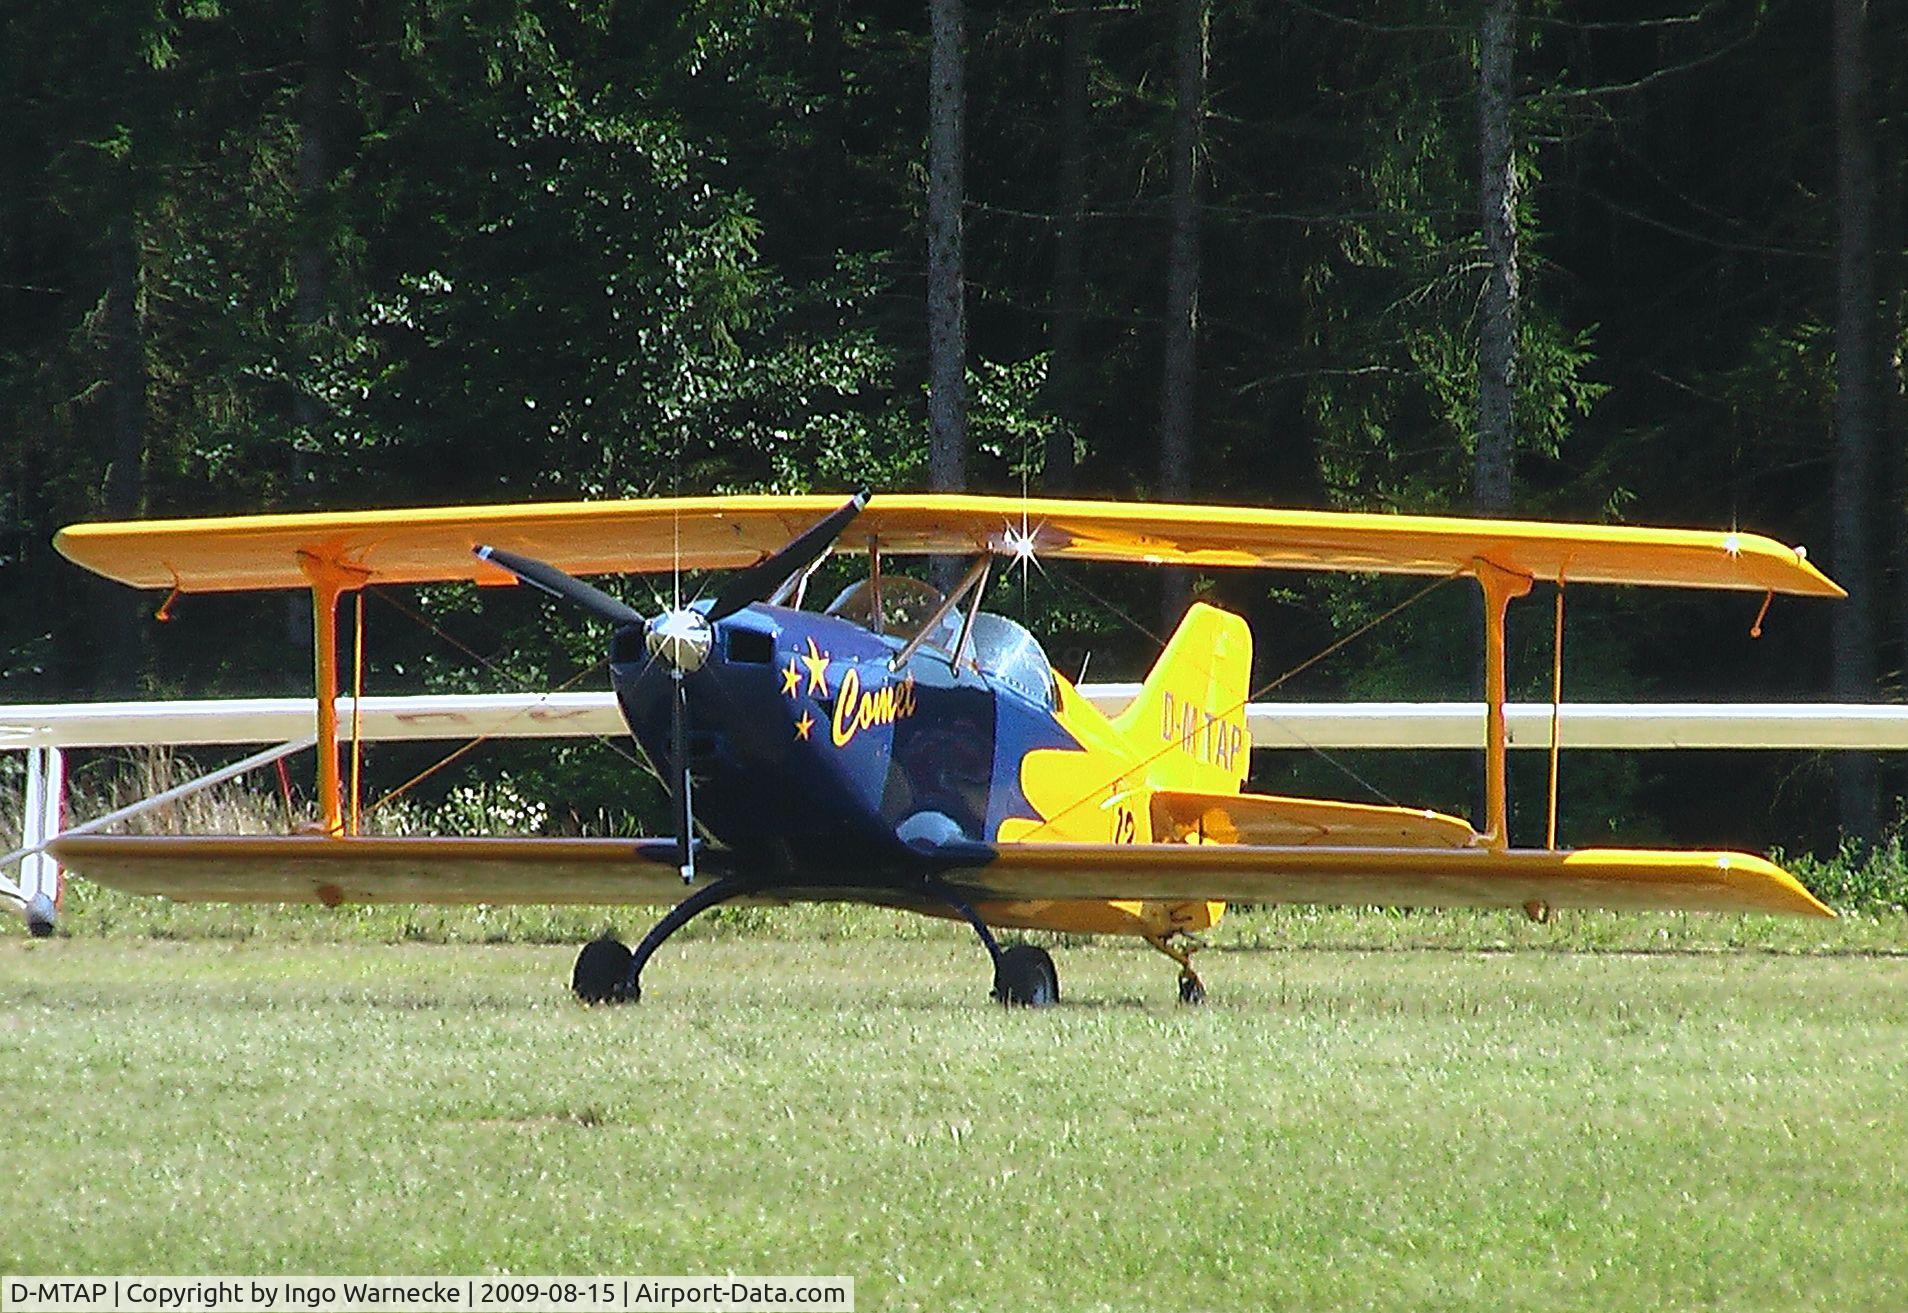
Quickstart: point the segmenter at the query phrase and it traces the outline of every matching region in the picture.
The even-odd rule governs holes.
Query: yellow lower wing
[[[990,862],[947,872],[947,879],[978,902],[1127,901],[1517,907],[1533,901],[1561,907],[1834,915],[1787,872],[1758,857],[1733,853],[1598,849],[1569,852],[1472,848],[1374,848],[1166,843],[1133,845],[1028,843],[1002,846]],[[684,893],[669,841],[497,838],[329,838],[318,836],[84,836],[59,839],[50,850],[74,872],[115,888],[187,901],[352,903],[657,904],[676,902]],[[809,896],[887,901],[879,890],[807,890]]]

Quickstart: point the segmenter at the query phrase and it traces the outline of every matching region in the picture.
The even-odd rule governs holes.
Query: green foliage
[[[969,377],[970,406],[970,437],[976,449],[1008,474],[1038,488],[1048,442],[1053,434],[1065,431],[1066,423],[1043,408],[1041,398],[1047,379],[1048,357],[1044,353],[1010,364],[984,361]]]
[[[1878,844],[1864,846],[1846,840],[1834,855],[1824,860],[1804,853],[1792,859],[1792,871],[1819,896],[1836,909],[1872,914],[1908,910],[1908,852],[1904,851],[1903,835],[1898,828]],[[1782,854],[1776,853],[1773,859],[1782,861]]]
[[[1477,230],[1476,170],[1471,125],[1449,109],[1470,95],[1472,33],[1455,25],[1423,39],[1444,57],[1417,74],[1380,80],[1358,105],[1359,147],[1346,200],[1360,212],[1338,223],[1336,242],[1303,275],[1308,346],[1340,367],[1318,370],[1307,387],[1309,416],[1319,429],[1319,454],[1325,487],[1339,503],[1414,509],[1462,503],[1473,450],[1478,386],[1476,303],[1484,266]],[[1566,442],[1610,385],[1596,380],[1592,326],[1569,326],[1547,298],[1540,215],[1543,100],[1532,96],[1519,127],[1524,146],[1516,161],[1523,308],[1518,334],[1516,429],[1523,464],[1540,471],[1563,454]],[[1367,64],[1389,42],[1352,43],[1361,53],[1345,61],[1348,72],[1377,76]]]

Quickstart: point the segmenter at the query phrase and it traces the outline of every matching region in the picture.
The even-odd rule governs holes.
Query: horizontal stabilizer
[[[1166,790],[1152,796],[1152,835],[1159,841],[1280,846],[1433,847],[1466,848],[1480,837],[1465,820],[1430,810],[1267,795],[1208,793]]]

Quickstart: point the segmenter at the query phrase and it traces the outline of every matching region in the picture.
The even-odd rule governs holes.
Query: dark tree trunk
[[[1893,501],[1882,521],[1895,544],[1896,588],[1895,636],[1898,644],[1897,684],[1908,691],[1908,362],[1901,345],[1908,332],[1908,256],[1896,241],[1883,240],[1879,272],[1885,292],[1881,319],[1883,412],[1880,439],[1882,451],[1894,451],[1897,482]],[[1892,154],[1895,164],[1884,189],[1884,234],[1901,234],[1908,223],[1908,145]]]
[[[934,490],[960,490],[966,483],[967,414],[963,220],[964,188],[964,0],[930,0],[931,38],[930,50],[928,227],[929,485]]]
[[[297,185],[299,234],[294,259],[294,319],[301,357],[307,359],[317,346],[316,329],[325,317],[328,303],[326,209],[333,168],[332,121],[340,77],[337,34],[337,0],[312,0],[306,46],[307,68],[301,95]],[[294,396],[294,418],[302,442],[294,457],[294,477],[301,499],[309,473],[305,447],[323,420],[323,407],[313,393],[308,365]]]
[[[1519,281],[1515,212],[1517,200],[1512,135],[1515,0],[1487,0],[1480,36],[1478,111],[1481,231],[1487,269],[1480,309],[1478,408],[1473,477],[1473,505],[1479,514],[1502,515],[1510,511],[1514,444],[1514,412]]]
[[[1076,483],[1074,441],[1083,419],[1081,339],[1084,309],[1083,231],[1086,197],[1085,164],[1090,34],[1088,9],[1070,1],[1062,16],[1061,100],[1059,181],[1061,193],[1055,235],[1051,362],[1047,388],[1049,408],[1062,423],[1048,441],[1044,463],[1044,491],[1055,494],[1071,491]]]
[[[1871,701],[1876,683],[1874,568],[1872,557],[1873,447],[1881,406],[1875,277],[1876,164],[1866,43],[1867,0],[1833,0],[1834,95],[1837,132],[1836,393],[1831,518],[1832,567],[1850,597],[1832,611],[1833,694],[1840,701]],[[1841,753],[1836,758],[1840,823],[1846,835],[1871,842],[1880,828],[1875,762],[1869,754]]]
[[[1473,510],[1480,515],[1503,516],[1512,510],[1519,281],[1513,127],[1516,0],[1486,0],[1479,34],[1478,141],[1480,232],[1486,266],[1478,316],[1478,403],[1472,478]],[[1485,815],[1487,763],[1480,753],[1474,779],[1478,816]],[[1473,631],[1481,635],[1487,619],[1481,590],[1472,590]],[[1473,691],[1482,702],[1486,688],[1485,664],[1481,660],[1474,672]]]
[[[112,430],[111,457],[105,484],[105,511],[113,519],[133,518],[139,513],[143,490],[148,401],[143,336],[138,300],[141,261],[136,226],[130,213],[115,217],[110,237],[109,276],[106,310],[109,373],[112,387]]]
[[[1896,482],[1881,521],[1884,537],[1892,542],[1895,576],[1893,636],[1897,645],[1896,683],[1899,689],[1908,690],[1908,364],[1901,347],[1908,324],[1908,252],[1888,234],[1903,234],[1908,219],[1908,132],[1898,128],[1901,146],[1889,143],[1878,150],[1878,157],[1891,160],[1879,183],[1882,215],[1877,272],[1881,295],[1878,352],[1881,395],[1878,441],[1880,453],[1894,453],[1893,472]]]
[[[819,176],[814,214],[817,227],[815,246],[822,252],[826,267],[819,271],[824,277],[833,273],[835,261],[846,242],[846,205],[850,190],[847,142],[847,88],[845,80],[846,55],[844,33],[846,0],[825,0],[815,11],[813,45],[814,75],[822,106],[815,150]]]
[[[340,75],[336,26],[338,0],[312,0],[306,39],[306,77],[301,91],[297,177],[297,218],[299,229],[294,258],[293,334],[300,366],[293,393],[294,444],[290,462],[292,504],[302,506],[310,502],[311,448],[327,416],[315,393],[310,362],[319,345],[318,329],[325,317],[328,303],[326,209],[332,173],[332,119]],[[296,594],[286,601],[285,622],[287,639],[294,649],[311,641],[310,602]]]
[[[1158,493],[1164,501],[1189,500],[1192,484],[1192,442],[1200,283],[1200,225],[1199,221],[1201,133],[1208,58],[1208,0],[1178,0],[1175,42],[1175,96],[1169,160],[1170,221],[1160,423],[1158,439]],[[1166,570],[1161,611],[1166,625],[1174,625],[1190,601],[1191,577],[1185,569]]]
[[[1884,537],[1892,542],[1895,571],[1893,635],[1896,641],[1895,685],[1897,698],[1908,688],[1908,362],[1901,347],[1908,334],[1908,251],[1903,250],[1904,232],[1908,232],[1908,121],[1897,114],[1877,141],[1877,159],[1884,162],[1878,180],[1881,220],[1877,250],[1881,308],[1878,333],[1879,383],[1882,392],[1877,451],[1892,454],[1896,485],[1879,523]],[[1898,5],[1883,23],[1879,21],[1870,42],[1882,49],[1900,47],[1908,34],[1908,19]],[[1887,67],[1885,80],[1874,86],[1875,104],[1900,104],[1908,90],[1908,80],[1898,61]],[[1891,761],[1893,779],[1882,782],[1881,797],[1899,797],[1904,789],[1900,765]]]
[[[124,209],[113,220],[108,237],[108,281],[104,314],[110,401],[109,458],[104,487],[104,511],[110,520],[138,518],[143,508],[149,408],[145,348],[139,301],[141,258],[136,218]],[[100,610],[104,630],[99,654],[102,673],[114,692],[124,695],[135,693],[143,659],[145,634],[143,602],[116,589]]]

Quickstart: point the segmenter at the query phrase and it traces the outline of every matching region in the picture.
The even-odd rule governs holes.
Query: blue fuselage
[[[1037,816],[1020,785],[1020,761],[1031,749],[1076,747],[1049,710],[1011,688],[926,647],[897,666],[902,643],[840,618],[757,603],[717,623],[713,650],[703,668],[684,676],[690,712],[689,757],[697,823],[731,852],[734,867],[762,877],[876,886],[978,857],[988,851],[1003,819]],[[624,718],[651,763],[665,776],[672,749],[673,672],[641,651],[639,633],[621,637],[610,670]]]

